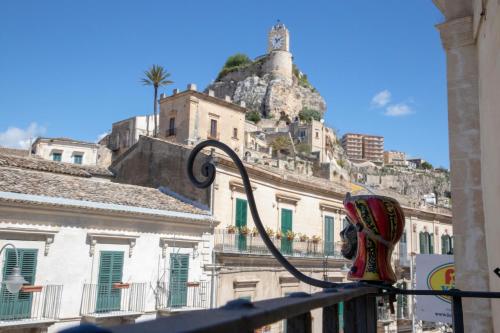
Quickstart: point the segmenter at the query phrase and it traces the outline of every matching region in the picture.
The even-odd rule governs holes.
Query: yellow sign
[[[434,290],[442,290],[444,291],[452,289],[455,287],[455,271],[454,264],[448,263],[437,267],[428,274],[427,281],[427,285],[429,289]],[[439,298],[449,303],[451,302],[451,298],[448,296],[436,296]]]

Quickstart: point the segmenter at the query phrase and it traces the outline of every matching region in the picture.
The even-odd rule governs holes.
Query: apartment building
[[[384,137],[382,136],[360,134],[350,133],[346,133],[342,138],[342,145],[349,159],[355,161],[363,161],[365,160],[375,162],[383,162],[384,158]]]
[[[403,152],[391,150],[389,151],[385,151],[384,154],[384,164],[393,165],[404,166],[408,165],[408,163],[406,159],[406,154]]]

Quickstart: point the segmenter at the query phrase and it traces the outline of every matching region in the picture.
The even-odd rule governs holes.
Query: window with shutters
[[[432,233],[428,233],[427,231],[423,232],[419,232],[420,249],[420,253],[423,254],[433,254],[434,250],[434,238]]]
[[[217,126],[217,120],[213,119],[211,119],[210,122],[210,130],[209,134],[210,138],[214,139],[218,139]]]
[[[397,319],[405,319],[409,317],[408,311],[408,297],[409,296],[405,295],[398,294],[396,299],[397,303]],[[399,288],[405,290],[407,289],[407,284],[406,282],[402,282],[395,285]]]
[[[120,310],[121,298],[121,293],[122,289],[115,288],[113,284],[122,282],[123,267],[124,259],[124,252],[120,251],[100,251],[100,258],[99,272],[97,289],[96,312],[103,312],[116,311]]]
[[[325,216],[324,221],[324,251],[325,255],[333,255],[334,253],[334,218],[331,216]]]
[[[239,232],[242,228],[247,226],[247,201],[243,199],[237,198],[236,203],[235,225]],[[236,238],[237,246],[240,251],[243,251],[247,249],[247,235],[240,232]]]
[[[282,253],[287,254],[291,254],[293,250],[293,241],[287,238],[288,231],[292,232],[293,231],[292,220],[292,210],[282,208],[281,211],[281,231],[282,235],[281,242],[281,249]]]
[[[58,152],[54,152],[53,154],[52,152],[52,160],[54,161],[58,161],[59,163],[62,159],[62,153]]]
[[[449,255],[453,254],[452,237],[446,234],[445,234],[441,236],[442,254],[446,254],[444,255],[451,254]]]
[[[170,256],[170,274],[168,306],[172,308],[176,308],[183,307],[187,305],[187,287],[189,267],[189,254],[184,254],[172,253]]]
[[[31,314],[32,297],[33,293],[20,292],[16,294],[11,294],[3,284],[0,293],[0,320],[9,320],[30,318]],[[18,249],[19,259],[19,265],[22,275],[29,285],[33,285],[35,281],[35,277],[37,262],[37,249]],[[16,254],[14,249],[9,248],[5,250],[5,258],[3,270],[3,281],[5,281],[6,277],[11,274],[13,269],[16,265]]]

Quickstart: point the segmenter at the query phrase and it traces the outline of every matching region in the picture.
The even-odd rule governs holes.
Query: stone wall
[[[173,143],[166,144],[162,140],[141,136],[135,147],[121,156],[112,164],[111,169],[116,175],[116,181],[130,184],[157,188],[164,187],[206,207],[210,207],[210,189],[198,189],[191,183],[187,175],[186,167],[188,158],[191,150]],[[202,154],[195,164],[194,170],[200,180],[204,178],[197,171],[201,170]]]

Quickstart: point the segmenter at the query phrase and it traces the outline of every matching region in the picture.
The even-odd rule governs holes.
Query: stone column
[[[455,250],[456,284],[457,288],[465,290],[489,290],[488,263],[486,246],[481,179],[481,160],[478,73],[478,59],[477,48],[473,36],[472,16],[458,18],[450,19],[442,24],[438,25],[447,59],[448,103],[448,113],[451,175],[451,188],[453,208],[453,224],[455,239]],[[491,306],[490,301],[485,299],[463,299],[465,332],[492,332]]]

